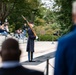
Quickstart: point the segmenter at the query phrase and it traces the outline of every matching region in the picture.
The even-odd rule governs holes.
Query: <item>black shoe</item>
[[[37,62],[35,61],[29,60],[31,61],[28,62]]]
[[[37,62],[35,61],[30,61],[33,62]]]
[[[29,62],[31,62],[30,60]]]

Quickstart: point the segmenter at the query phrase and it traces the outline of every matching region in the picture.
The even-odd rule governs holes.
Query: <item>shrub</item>
[[[42,41],[57,41],[59,37],[58,36],[50,35],[46,35],[48,34],[44,35],[39,35],[39,39],[37,40]]]

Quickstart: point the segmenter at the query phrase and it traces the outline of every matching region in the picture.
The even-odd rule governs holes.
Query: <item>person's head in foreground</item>
[[[6,39],[2,44],[1,51],[2,62],[9,61],[19,61],[20,60],[21,50],[19,49],[19,45],[18,41],[14,40],[16,39],[8,38],[10,39]]]
[[[74,30],[69,33],[68,34],[63,36],[64,37],[59,38],[58,43],[57,50],[55,56],[55,62],[54,75],[76,75],[76,0],[74,3],[73,1],[72,8],[72,16],[73,22],[75,25],[75,26]]]
[[[19,45],[18,41],[14,40],[16,39],[8,38],[10,39],[6,39],[2,44],[1,51],[2,62],[3,64],[1,68],[0,69],[0,75],[44,75],[43,72],[42,72],[35,70],[25,68],[19,63],[21,52],[20,48],[19,50]]]

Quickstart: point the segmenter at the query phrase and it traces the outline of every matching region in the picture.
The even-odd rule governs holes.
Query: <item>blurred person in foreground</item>
[[[59,39],[58,45],[55,58],[55,64],[54,75],[76,75],[76,1],[72,3],[72,19],[74,24],[74,28],[73,31]]]
[[[14,40],[16,39],[8,38],[10,39],[6,39],[2,44],[1,51],[0,53],[2,58],[2,67],[0,69],[0,75],[43,75],[43,72],[38,71],[30,69],[24,68],[19,62],[20,60],[21,50],[20,50],[18,41]]]

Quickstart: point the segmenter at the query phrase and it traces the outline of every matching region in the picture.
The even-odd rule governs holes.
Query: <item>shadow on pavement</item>
[[[21,63],[23,65],[38,65],[44,62],[48,59],[54,58],[55,54],[55,52],[52,52],[47,54],[34,58],[34,62],[30,62],[26,61]]]

